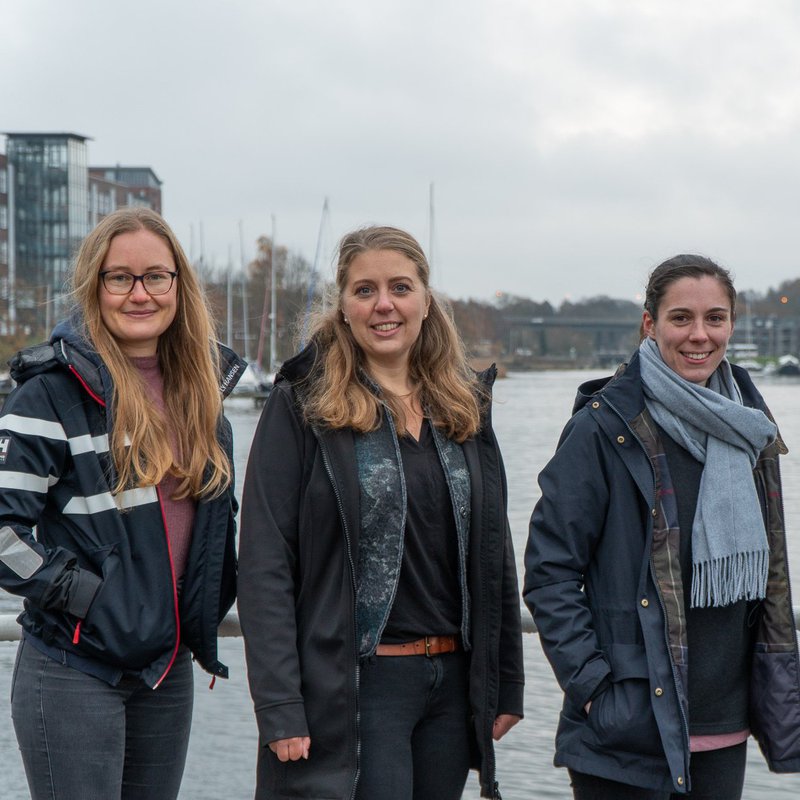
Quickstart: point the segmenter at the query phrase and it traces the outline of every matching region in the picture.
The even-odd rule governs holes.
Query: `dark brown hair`
[[[706,257],[693,254],[680,254],[666,260],[653,269],[649,276],[645,291],[644,310],[649,313],[653,320],[657,320],[660,305],[669,287],[675,282],[686,277],[698,279],[705,276],[712,277],[719,281],[727,293],[731,307],[731,319],[735,321],[735,310],[737,294],[729,271]],[[645,338],[644,323],[640,327],[640,340]]]

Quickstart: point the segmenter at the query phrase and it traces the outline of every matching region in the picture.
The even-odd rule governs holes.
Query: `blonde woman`
[[[429,267],[420,246],[408,233],[391,227],[372,227],[350,233],[341,241],[333,309],[318,319],[310,346],[282,367],[256,433],[244,485],[239,602],[251,689],[260,733],[257,798],[310,797],[398,800],[454,800],[461,797],[470,766],[479,768],[483,797],[498,797],[493,746],[522,716],[523,676],[518,591],[506,513],[506,487],[501,457],[492,431],[489,411],[494,369],[478,375],[470,370],[452,321],[429,288]]]
[[[49,343],[19,352],[11,364],[18,386],[3,406],[0,429],[6,455],[0,462],[0,586],[24,598],[23,631],[12,687],[12,715],[32,798],[170,800],[177,796],[187,749],[192,707],[192,657],[213,676],[228,676],[217,656],[216,628],[235,596],[234,510],[230,427],[222,415],[223,385],[229,391],[245,366],[235,355],[214,345],[212,324],[198,279],[174,235],[159,214],[133,207],[107,215],[85,239],[77,255],[73,272],[74,313],[55,328]]]

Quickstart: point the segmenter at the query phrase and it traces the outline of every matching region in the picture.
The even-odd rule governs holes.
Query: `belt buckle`
[[[425,647],[425,653],[426,657],[430,658],[431,656],[430,649],[431,645],[430,638],[427,636],[424,637]]]

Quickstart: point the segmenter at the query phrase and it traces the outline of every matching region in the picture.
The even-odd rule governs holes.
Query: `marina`
[[[560,432],[569,415],[577,384],[606,373],[602,371],[546,371],[510,374],[495,385],[494,423],[505,461],[509,487],[509,516],[520,575],[529,516],[539,494],[535,477],[552,454]],[[218,682],[209,692],[210,675],[195,669],[195,715],[187,765],[180,800],[250,800],[253,795],[256,746],[256,730],[246,681],[241,637],[221,638],[221,660],[230,666],[231,680]],[[570,797],[567,772],[552,766],[554,734],[562,697],[534,633],[524,636],[526,675],[526,718],[498,744],[498,777],[503,800],[544,800]],[[799,599],[800,563],[800,417],[796,411],[800,397],[800,379],[759,376],[755,379],[777,421],[790,452],[783,459],[784,501],[792,572],[795,577],[795,606]],[[7,724],[0,726],[0,750],[6,757],[0,784],[0,799],[25,800],[28,794],[10,720],[8,700],[16,643],[0,641],[0,714]],[[795,800],[800,794],[800,775],[776,775],[769,773],[756,745],[751,740],[744,796],[746,800]],[[239,491],[259,411],[249,396],[226,400],[226,411],[234,429],[237,479]],[[20,606],[17,598],[0,595],[0,614],[10,614]],[[471,776],[464,795],[465,800],[478,800],[477,781]]]

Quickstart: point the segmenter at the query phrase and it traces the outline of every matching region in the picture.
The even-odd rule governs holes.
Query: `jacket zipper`
[[[486,778],[486,783],[492,787],[492,800],[502,800],[499,789],[499,784],[497,780],[496,757],[492,735],[494,718],[486,722],[492,727],[488,732],[490,746],[488,750],[487,765],[490,773]],[[497,473],[500,481],[499,492],[499,508],[503,508],[502,483],[499,467],[501,457],[496,439],[493,437],[492,447],[498,466]],[[484,666],[486,676],[490,675],[489,653],[488,648],[484,648]],[[489,683],[487,679],[484,696],[484,708],[489,708],[488,687]],[[505,545],[505,524],[503,530],[503,538],[501,550],[501,562],[504,561],[503,552]],[[502,617],[502,579],[501,581],[501,619]],[[481,588],[486,591],[485,576]],[[483,459],[480,459],[482,471],[484,467]]]
[[[320,436],[317,435],[323,462],[336,499],[344,535],[354,598],[356,591],[356,575],[352,552],[352,541],[348,529],[342,501],[333,473],[326,448]],[[360,710],[359,703],[360,681],[360,667],[358,659],[358,642],[354,633],[353,647],[356,656],[355,673],[355,691],[356,713],[355,721],[356,735],[356,767],[352,790],[350,796],[350,800],[354,800],[360,772],[360,754],[361,750],[360,737]],[[354,618],[354,631],[356,630]]]
[[[161,512],[165,539],[167,548],[171,578],[176,629],[176,639],[174,648],[169,662],[166,668],[154,685],[153,690],[157,689],[166,677],[175,662],[180,645],[180,619],[178,602],[177,583],[172,552],[164,508],[159,487],[155,487]]]

